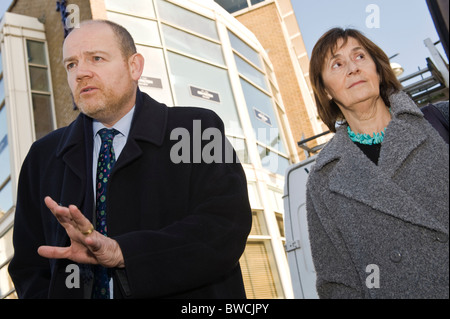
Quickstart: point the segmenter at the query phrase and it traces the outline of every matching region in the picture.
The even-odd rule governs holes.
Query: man
[[[63,60],[74,101],[81,113],[70,126],[55,131],[33,144],[20,173],[13,242],[16,252],[8,269],[20,298],[245,298],[239,262],[251,225],[251,212],[248,199],[245,175],[240,164],[225,161],[227,146],[223,124],[216,114],[204,109],[185,107],[168,108],[138,90],[137,82],[143,71],[144,59],[136,50],[133,40],[125,29],[109,21],[88,21],[72,31],[65,40],[63,47]],[[202,131],[209,129],[221,130],[221,138],[215,151],[223,151],[222,161],[173,161],[173,146],[178,143],[171,133],[180,128],[194,136],[191,144],[201,142],[202,147],[208,141],[194,141],[199,136],[193,132],[200,122]],[[191,146],[188,150],[191,159],[195,150]],[[78,269],[81,279],[74,278]]]

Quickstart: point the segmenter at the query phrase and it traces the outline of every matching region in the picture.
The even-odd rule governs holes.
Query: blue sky
[[[389,57],[400,54],[391,60],[400,64],[406,70],[402,76],[411,74],[421,68],[426,68],[425,58],[430,56],[429,52],[423,42],[428,37],[434,42],[440,40],[438,36],[426,4],[426,0],[291,0],[309,56],[315,43],[322,34],[329,29],[336,26],[357,28],[383,49]],[[379,27],[367,28],[366,19],[374,13],[365,11],[368,5],[376,5],[379,9]],[[0,0],[0,17],[12,1],[10,0]],[[437,45],[446,62],[447,60],[441,45]]]
[[[0,19],[2,15],[3,17],[3,13],[7,10],[9,6],[12,1],[13,0],[0,0]]]
[[[329,29],[336,26],[357,28],[384,50],[389,57],[398,53],[399,55],[390,61],[398,63],[405,69],[403,76],[413,73],[419,68],[426,68],[426,59],[430,54],[423,41],[429,37],[434,43],[439,39],[425,0],[291,0],[300,28],[309,56],[316,41]],[[374,15],[374,10],[365,11],[369,5],[376,5],[379,10],[379,24],[370,29],[365,21]],[[443,57],[447,60],[441,45],[439,44],[438,49]]]

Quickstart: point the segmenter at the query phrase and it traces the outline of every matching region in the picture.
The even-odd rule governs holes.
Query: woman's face
[[[380,82],[375,63],[368,52],[364,49],[356,39],[349,37],[347,43],[343,46],[344,40],[340,39],[337,44],[338,49],[332,56],[331,51],[325,60],[324,66],[322,72],[322,76],[327,94],[330,99],[333,98],[340,108],[344,108],[351,109],[359,103],[378,98],[380,94],[379,87]]]

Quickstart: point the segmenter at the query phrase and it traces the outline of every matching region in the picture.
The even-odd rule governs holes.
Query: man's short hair
[[[100,23],[108,25],[112,30],[116,37],[121,51],[124,59],[128,59],[129,57],[137,52],[134,40],[129,32],[122,26],[114,22],[107,20],[85,20],[79,25],[87,24],[91,24]]]

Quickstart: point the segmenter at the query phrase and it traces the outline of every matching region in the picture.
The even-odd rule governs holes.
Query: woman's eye
[[[341,65],[341,63],[340,62],[337,62],[333,63],[331,67],[333,68],[331,69],[336,69],[340,67]]]

